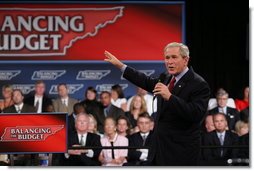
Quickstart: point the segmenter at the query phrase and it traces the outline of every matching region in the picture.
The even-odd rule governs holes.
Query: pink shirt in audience
[[[110,149],[103,149],[102,152],[103,156],[105,160],[105,161],[109,161],[105,163],[102,163],[102,166],[122,166],[124,162],[125,163],[127,162],[126,159],[125,159],[123,163],[119,164],[120,165],[110,163],[110,162],[112,159],[112,150]],[[128,139],[126,137],[119,135],[118,136],[117,132],[114,138],[113,145],[116,146],[128,146]],[[127,149],[115,149],[114,152],[115,159],[119,158],[120,157],[127,157],[128,151]],[[102,139],[101,137],[101,142],[102,146],[111,146],[111,144],[108,137],[105,135]]]

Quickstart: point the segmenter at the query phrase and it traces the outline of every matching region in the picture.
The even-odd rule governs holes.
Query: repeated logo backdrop
[[[83,99],[85,90],[89,86],[95,87],[99,94],[102,91],[110,91],[112,85],[116,84],[120,84],[123,88],[126,97],[133,95],[136,91],[136,87],[128,81],[122,78],[122,74],[119,70],[108,64],[100,62],[101,63],[91,63],[93,64],[85,63],[69,63],[59,64],[41,63],[34,65],[33,63],[27,64],[23,64],[23,63],[19,65],[15,64],[0,64],[1,69],[0,73],[0,77],[1,85],[8,84],[12,84],[14,88],[17,88],[22,90],[24,94],[30,94],[34,89],[34,83],[38,80],[44,80],[47,85],[47,94],[53,98],[57,97],[57,84],[62,83],[67,83],[69,87],[69,92],[71,96],[76,98],[80,100]],[[161,63],[145,63],[141,65],[139,64],[130,63],[129,65],[139,70],[147,75],[155,76],[159,74],[164,71],[164,65]]]

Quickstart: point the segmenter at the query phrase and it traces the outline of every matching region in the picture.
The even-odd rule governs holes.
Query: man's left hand
[[[169,100],[169,99],[171,96],[172,95],[167,86],[162,83],[157,83],[155,86],[154,90],[153,91],[154,95],[161,95],[163,99],[168,100]]]

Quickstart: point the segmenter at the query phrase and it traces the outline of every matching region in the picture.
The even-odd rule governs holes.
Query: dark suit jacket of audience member
[[[98,101],[94,100],[90,100],[86,99],[86,100],[81,101],[83,102],[79,102],[84,105],[86,112],[86,113],[91,114],[94,116],[99,115],[100,111],[100,103]]]
[[[76,155],[70,155],[70,157],[65,161],[67,161],[66,163],[67,165],[76,166],[98,166],[102,164],[98,160],[101,149],[93,149],[94,155],[92,158],[87,157],[86,154]],[[100,136],[96,134],[91,133],[87,133],[86,144],[85,146],[92,147],[101,147]],[[81,143],[79,143],[78,135],[75,131],[73,134],[69,135],[68,140],[68,147],[72,147],[72,145],[76,145]]]
[[[213,148],[209,149],[204,149],[203,152],[203,157],[205,161],[225,161],[228,159],[237,158],[238,152],[240,150],[236,149],[224,148],[223,150],[223,154],[221,157],[221,148]],[[221,146],[220,143],[220,141],[216,131],[211,131],[213,132],[207,133],[205,134],[203,140],[204,140],[203,145],[206,146]],[[225,135],[224,142],[223,146],[237,146],[239,143],[238,135],[230,131],[226,131]]]
[[[52,105],[52,100],[46,96],[44,95],[42,99],[42,112],[47,112],[47,106]],[[24,103],[25,103],[31,106],[35,106],[34,105],[35,96],[33,95],[31,96],[30,96],[24,99]]]
[[[137,119],[136,121],[133,115],[133,114],[130,113],[130,110],[129,112],[125,112],[125,115],[129,120],[130,123],[133,129],[134,128],[137,126]]]
[[[151,161],[142,161],[140,160],[141,152],[136,150],[137,149],[130,149],[128,152],[128,161],[127,165],[132,166],[142,165],[146,165],[147,166],[151,164]],[[140,133],[141,132],[138,132],[133,134],[129,136],[128,135],[129,145],[131,147],[142,147],[143,145],[143,139]],[[152,131],[150,131],[148,137],[146,139],[145,144],[144,146],[149,148],[150,146],[151,148],[152,138]],[[149,150],[150,152],[150,149]],[[149,153],[148,154],[149,156]]]
[[[249,133],[248,133],[244,135],[242,135],[239,139],[239,145],[242,146],[246,146],[249,148],[243,148],[239,149],[239,153],[238,157],[240,158],[244,158],[245,159],[249,158],[249,149],[250,151],[249,146]]]
[[[226,117],[228,122],[228,126],[230,130],[235,130],[235,125],[238,120],[240,120],[239,112],[235,109],[230,107],[227,107],[226,111],[227,109],[227,112]],[[208,110],[208,114],[217,114],[219,112],[219,108],[217,107],[214,108],[209,111]]]
[[[32,113],[36,112],[36,109],[32,106],[28,105],[24,103],[22,109],[21,108],[21,113]],[[13,105],[9,107],[8,107],[3,110],[4,113],[18,113],[18,111],[16,111],[16,109],[14,105]]]
[[[106,117],[104,113],[104,109],[102,105],[99,106],[101,106],[100,111],[96,116],[95,114],[95,119],[97,120],[97,124],[98,130],[100,133],[104,133],[104,122]],[[124,115],[124,111],[120,108],[117,107],[113,105],[111,105],[108,113],[108,117],[112,117],[116,120],[120,115]]]
[[[69,135],[74,132],[76,132],[75,123],[75,119],[73,115],[74,115],[74,113],[68,116],[68,133]]]

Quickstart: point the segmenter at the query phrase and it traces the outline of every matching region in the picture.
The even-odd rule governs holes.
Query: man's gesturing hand
[[[120,69],[125,65],[120,61],[113,55],[107,51],[104,52],[106,58],[103,60],[109,62],[115,66],[116,67]]]
[[[153,91],[154,95],[161,95],[163,99],[164,98],[165,100],[169,100],[169,99],[171,95],[171,92],[169,90],[167,86],[162,83],[157,83],[155,86],[154,90]]]

